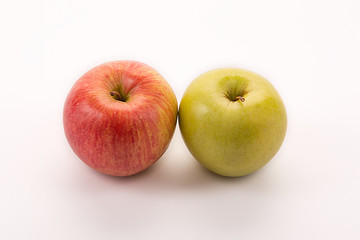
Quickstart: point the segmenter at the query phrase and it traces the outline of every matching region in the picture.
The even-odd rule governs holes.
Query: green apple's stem
[[[122,101],[122,98],[120,94],[116,91],[112,91],[111,93],[110,91],[110,94],[115,100]]]
[[[236,100],[240,100],[242,102],[246,101],[245,100],[245,98],[241,96],[238,96],[234,99]]]

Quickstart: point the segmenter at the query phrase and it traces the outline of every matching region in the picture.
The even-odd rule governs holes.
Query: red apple
[[[175,129],[177,118],[177,102],[176,97],[171,87],[159,73],[148,65],[138,62],[125,60],[105,63],[94,68],[86,73],[75,83],[67,97],[64,108],[63,117],[64,128],[66,137],[72,149],[81,160],[92,168],[102,173],[115,176],[129,176],[145,170],[158,160],[166,150],[169,145]]]

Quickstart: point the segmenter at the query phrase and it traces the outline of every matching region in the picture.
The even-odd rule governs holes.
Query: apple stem
[[[116,91],[112,91],[111,93],[110,91],[110,94],[113,98],[114,96],[114,99],[121,101],[122,98],[120,94]]]
[[[234,99],[236,100],[240,100],[242,102],[246,101],[245,100],[245,98],[241,96],[238,96]]]

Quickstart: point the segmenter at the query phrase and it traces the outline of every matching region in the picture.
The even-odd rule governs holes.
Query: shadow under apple
[[[246,176],[240,177],[227,177],[221,176],[209,171],[203,167],[191,156],[184,159],[176,158],[172,157],[171,159],[165,155],[152,166],[144,171],[132,176],[124,177],[119,177],[109,176],[95,171],[89,168],[80,176],[74,176],[80,190],[100,191],[110,188],[117,188],[126,189],[132,191],[140,191],[144,193],[176,192],[180,191],[182,192],[204,190],[216,191],[219,188],[233,186],[239,189],[243,188],[248,190],[257,191],[263,191],[271,185],[271,173],[266,171],[266,167],[256,172]]]

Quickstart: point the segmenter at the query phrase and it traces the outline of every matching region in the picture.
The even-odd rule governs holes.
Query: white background
[[[275,0],[221,1],[40,1],[1,1],[0,6],[0,115],[0,239],[360,239],[360,137],[360,5],[358,0],[322,1],[318,0],[286,1]],[[63,133],[62,110],[66,95],[76,80],[89,69],[103,62],[122,59],[137,60],[148,64],[160,72],[175,90],[179,103],[187,85],[201,73],[217,67],[237,67],[255,71],[270,80],[282,96],[288,110],[288,131],[284,144],[273,160],[258,172],[243,178],[224,178],[206,171],[192,157],[183,143],[178,127],[167,152],[153,167],[133,177],[119,178],[102,175],[89,168],[78,159],[70,148]]]

